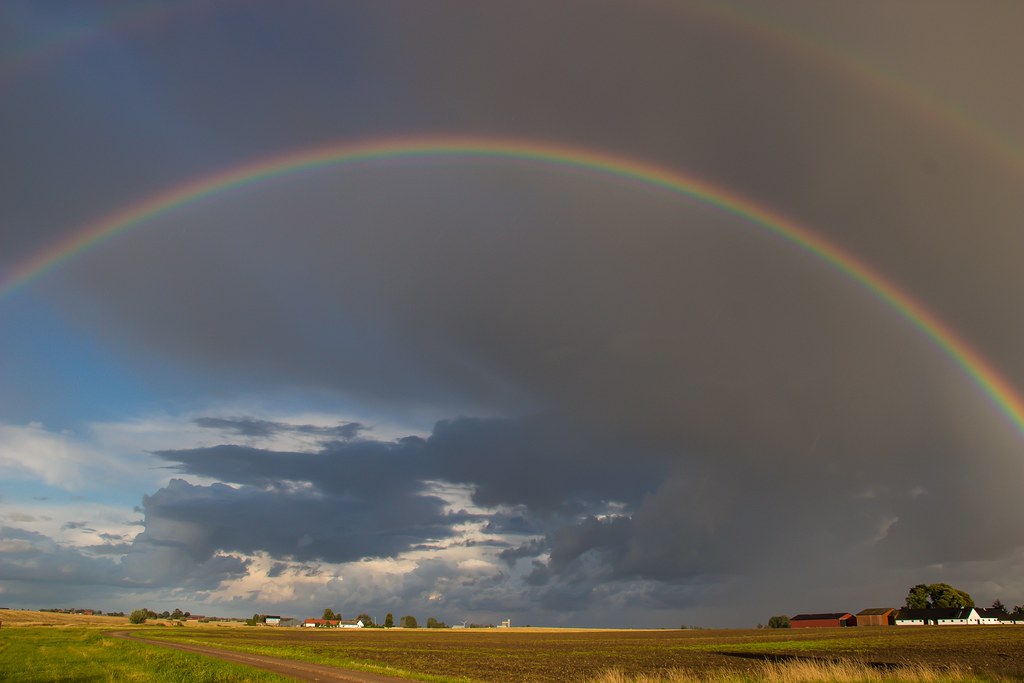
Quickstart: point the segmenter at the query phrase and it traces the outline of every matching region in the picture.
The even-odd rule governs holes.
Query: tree
[[[1014,608],[1011,614],[1013,616],[1016,618],[1024,618],[1024,605],[1018,605],[1014,607]]]
[[[785,615],[777,615],[771,617],[768,621],[768,628],[776,629],[783,628],[790,628],[791,625],[789,617]]]
[[[918,584],[909,590],[905,603],[907,608],[912,609],[924,609],[929,607],[929,595],[928,586],[924,584]]]
[[[175,608],[175,610],[170,614],[171,618],[176,619],[181,619],[184,615],[184,614],[179,608]]]
[[[384,620],[384,628],[392,628],[394,625],[393,613],[388,612]]]
[[[969,594],[944,583],[926,584],[918,584],[911,588],[906,599],[906,606],[911,609],[959,608],[974,607],[975,603]]]
[[[410,615],[405,616],[401,617],[400,622],[401,627],[406,628],[418,628],[418,623],[415,617]]]
[[[129,619],[130,623],[135,624],[142,624],[148,619],[149,613],[147,609],[139,609],[134,611],[130,614]]]
[[[369,627],[373,626],[373,620],[368,614],[364,613],[357,616],[357,621],[361,621],[365,627]]]
[[[999,599],[995,599],[991,606],[992,609],[1003,615],[1008,615],[1009,613],[1008,609],[1005,606]]]
[[[336,615],[334,611],[330,608],[326,608],[323,613],[322,619],[327,620],[340,620],[340,615]]]
[[[427,620],[426,625],[427,628],[446,628],[448,627],[446,623],[442,621],[439,621],[433,617],[429,617]]]

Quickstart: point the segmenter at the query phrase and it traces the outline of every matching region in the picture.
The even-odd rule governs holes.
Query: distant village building
[[[958,608],[906,609],[901,609],[896,616],[894,621],[896,626],[917,625],[965,625],[982,623],[975,608]]]
[[[506,619],[506,620],[501,621],[497,628],[511,628],[511,621],[510,619]]]
[[[870,608],[862,610],[856,614],[856,626],[888,626],[894,624],[896,608]]]
[[[281,620],[281,616],[277,615],[265,615],[265,624],[272,626],[276,626],[280,624]]]
[[[800,614],[790,618],[790,624],[791,628],[804,628],[847,627],[853,626],[857,623],[855,617],[850,612],[837,613]]]
[[[309,628],[337,628],[339,625],[339,620],[333,620],[309,618],[304,621],[303,626]]]
[[[341,628],[364,628],[364,624],[362,620],[341,620],[338,625]]]

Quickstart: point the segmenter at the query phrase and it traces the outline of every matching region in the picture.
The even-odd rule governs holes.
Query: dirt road
[[[410,683],[407,679],[338,668],[326,665],[225,650],[212,647],[146,639],[134,632],[126,631],[108,632],[110,636],[128,639],[160,647],[165,647],[216,658],[224,661],[265,670],[301,681],[314,681],[356,683]]]

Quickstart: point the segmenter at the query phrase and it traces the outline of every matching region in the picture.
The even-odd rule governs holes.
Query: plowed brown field
[[[499,681],[580,681],[592,679],[613,668],[630,674],[652,674],[678,670],[701,674],[716,671],[755,671],[763,662],[796,658],[853,660],[884,668],[911,663],[924,663],[936,667],[955,666],[971,672],[1024,679],[1024,627],[1003,626],[973,627],[910,627],[786,630],[688,630],[618,631],[518,629],[504,630],[329,630],[261,628],[239,629],[153,629],[140,635],[341,666],[366,667],[380,672],[429,674],[446,680]]]

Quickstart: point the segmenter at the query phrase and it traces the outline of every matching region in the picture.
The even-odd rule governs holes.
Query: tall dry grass
[[[997,681],[1001,679],[991,677],[981,678],[955,667],[940,668],[921,664],[911,664],[889,668],[875,668],[856,662],[842,661],[795,660],[783,662],[766,662],[753,671],[743,672],[714,671],[700,674],[683,671],[675,671],[662,675],[628,675],[618,671],[609,671],[592,683],[816,683],[821,682],[854,683],[966,683],[981,681]]]

